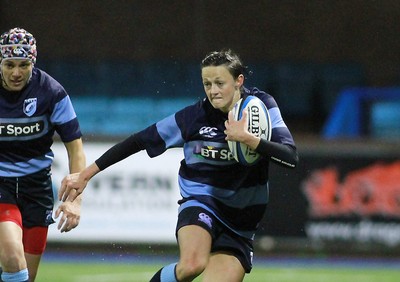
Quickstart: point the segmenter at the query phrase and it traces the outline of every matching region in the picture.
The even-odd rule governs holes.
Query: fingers
[[[229,111],[228,116],[228,120],[230,123],[233,119],[234,121],[234,115],[232,109],[231,111]]]
[[[83,192],[76,188],[70,188],[69,192],[67,192],[69,193],[64,195],[64,201],[68,201],[72,202]]]
[[[54,216],[56,220],[58,218],[61,212],[61,208],[59,207],[56,211]]]
[[[58,224],[58,229],[59,229],[61,233],[66,232],[68,232],[75,228],[78,225],[79,221],[79,220],[73,217],[69,217],[65,214],[63,214]]]
[[[67,219],[65,214],[63,214],[63,215],[60,219],[57,227],[61,232],[65,232],[67,228],[64,224],[66,220]]]
[[[242,116],[240,120],[241,121],[245,121],[247,124],[248,113],[249,112],[245,110],[242,112]]]
[[[77,186],[77,181],[79,174],[70,174],[63,179],[61,183],[61,186],[58,192],[58,199],[61,201],[65,202],[66,200],[73,201],[83,192],[83,188],[76,188],[73,186]]]
[[[68,178],[68,176],[64,177],[64,178],[61,183],[61,186],[58,192],[58,198],[60,201],[64,201],[65,195],[68,195],[69,191],[67,191],[68,184],[67,186]]]
[[[59,218],[57,217],[62,214],[61,218],[59,220],[58,227],[57,225],[58,231],[59,229],[61,233],[65,232],[68,232],[75,228],[79,223],[80,216],[78,211],[71,210],[71,206],[67,207],[73,203],[66,204],[64,203],[57,209],[55,218]]]

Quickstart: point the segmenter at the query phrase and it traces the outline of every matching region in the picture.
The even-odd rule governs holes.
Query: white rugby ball
[[[234,106],[232,110],[235,120],[241,120],[243,113],[243,111],[247,111],[248,123],[248,131],[253,134],[266,140],[270,141],[271,137],[271,122],[268,110],[265,105],[260,99],[255,96],[249,96],[244,99],[240,99]],[[231,152],[234,158],[240,163],[247,166],[251,165],[255,163],[260,159],[260,155],[246,145],[242,143],[234,141],[228,141],[228,145]]]

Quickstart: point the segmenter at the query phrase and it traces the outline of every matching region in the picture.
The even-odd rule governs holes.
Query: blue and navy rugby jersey
[[[182,198],[180,202],[180,210],[190,206],[200,206],[210,211],[233,231],[242,236],[252,239],[265,210],[268,200],[268,171],[269,159],[263,158],[254,166],[244,166],[236,162],[230,152],[224,133],[224,123],[227,118],[227,114],[213,108],[207,98],[191,106],[185,108],[151,126],[137,134],[141,142],[145,147],[149,156],[154,157],[159,155],[169,148],[178,147],[183,147],[184,153],[184,158],[181,162],[178,179]],[[272,136],[271,141],[295,147],[292,136],[282,118],[278,107],[273,97],[257,88],[245,89],[242,96],[255,95],[265,103],[269,111],[272,125]]]
[[[76,115],[69,97],[64,89],[58,82],[43,71],[34,68],[30,82],[21,92],[9,92],[0,86],[0,176],[7,177],[17,177],[34,173],[51,165],[54,155],[50,148],[53,142],[53,138],[54,132],[57,132],[63,142],[69,142],[81,137],[81,133]]]

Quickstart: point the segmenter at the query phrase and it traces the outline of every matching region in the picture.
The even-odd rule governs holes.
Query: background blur
[[[271,166],[271,202],[257,238],[257,248],[268,253],[280,252],[297,253],[304,252],[385,255],[400,255],[400,144],[400,23],[400,2],[395,0],[309,1],[182,1],[28,0],[22,1],[0,0],[0,32],[18,26],[26,29],[36,36],[38,49],[37,67],[46,71],[64,85],[74,103],[85,137],[88,161],[92,161],[116,141],[203,97],[199,63],[208,52],[228,47],[238,52],[250,71],[246,85],[259,87],[275,97],[298,145],[301,161],[298,170],[290,171]],[[163,159],[148,161],[146,156],[131,159],[93,184],[93,199],[88,191],[81,227],[66,235],[49,234],[51,240],[58,249],[65,241],[75,245],[80,242],[106,244],[153,244],[173,243],[177,193],[175,168],[170,165],[181,157],[174,152]],[[65,161],[56,158],[54,168],[55,182],[67,173]],[[103,217],[108,208],[119,213],[105,221]],[[165,193],[165,201],[153,202],[158,193]],[[123,196],[115,200],[116,191],[123,191]],[[146,226],[153,221],[161,230]],[[142,233],[137,231],[137,223],[144,228]],[[64,149],[56,147],[62,157]]]

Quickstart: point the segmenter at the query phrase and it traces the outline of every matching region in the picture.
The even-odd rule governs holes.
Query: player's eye
[[[5,63],[4,66],[8,69],[12,69],[14,66],[13,65],[9,63]]]

